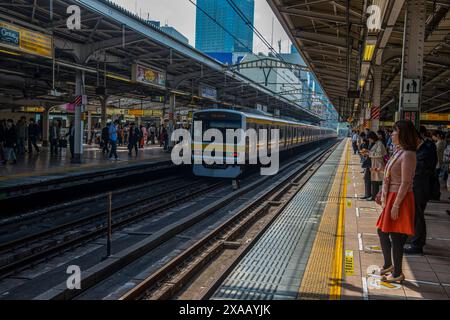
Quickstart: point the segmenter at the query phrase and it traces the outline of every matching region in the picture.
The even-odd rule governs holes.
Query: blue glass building
[[[196,24],[196,48],[206,53],[221,53],[244,52],[251,52],[253,48],[253,31],[235,11],[227,0],[197,0]],[[253,26],[254,20],[254,11],[255,7],[254,0],[232,0],[251,23]],[[199,8],[203,10],[210,16],[216,20],[218,24],[201,11]],[[218,23],[228,31],[234,35],[234,37],[221,28]]]

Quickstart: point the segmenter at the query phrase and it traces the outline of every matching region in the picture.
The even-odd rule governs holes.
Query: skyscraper
[[[241,12],[253,26],[254,20],[254,9],[255,7],[254,0],[197,0],[196,25],[196,48],[206,53],[221,53],[244,52],[251,52],[253,48],[253,31],[232,7],[230,2],[234,2]],[[222,25],[227,31],[222,28],[218,24]],[[215,19],[217,23],[211,19]]]

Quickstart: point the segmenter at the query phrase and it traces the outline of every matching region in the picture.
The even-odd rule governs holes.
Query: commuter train
[[[247,166],[251,163],[255,164],[255,147],[259,153],[261,147],[266,147],[269,156],[272,148],[272,140],[270,136],[270,129],[279,129],[279,150],[280,154],[284,152],[300,146],[323,140],[337,137],[337,131],[332,129],[327,128],[255,114],[225,109],[211,109],[196,112],[193,114],[192,135],[192,145],[193,173],[197,176],[228,178],[235,178],[239,176]],[[244,131],[248,129],[254,129],[256,133],[261,129],[268,129],[267,141],[257,141],[256,146],[251,146],[247,137],[234,138],[232,143],[227,143],[226,138],[226,129],[243,129]],[[216,143],[221,143],[223,163],[219,163],[208,164],[204,152],[210,146]],[[205,137],[204,134],[209,129],[216,129],[215,133],[221,132],[224,139],[220,142],[211,137]],[[239,151],[243,155],[245,151],[245,164],[238,163]],[[201,127],[197,125],[201,120]],[[209,155],[214,155],[214,151]]]

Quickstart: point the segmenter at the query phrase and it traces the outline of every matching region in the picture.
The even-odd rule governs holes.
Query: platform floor
[[[55,178],[60,178],[66,175],[72,175],[78,173],[94,172],[100,170],[118,168],[134,164],[149,162],[165,161],[170,160],[170,153],[164,152],[162,148],[157,145],[150,145],[141,150],[140,148],[137,158],[133,152],[132,157],[128,156],[128,150],[126,146],[119,146],[117,150],[119,161],[109,161],[107,156],[103,155],[101,149],[96,145],[85,145],[84,150],[83,163],[79,164],[75,164],[71,163],[69,149],[62,149],[62,152],[57,156],[51,156],[48,148],[42,148],[39,154],[33,153],[30,157],[28,154],[18,157],[17,164],[0,165],[0,188],[12,186],[38,180],[43,181]]]
[[[424,248],[424,255],[404,255],[403,262],[403,267],[406,280],[402,285],[396,285],[388,287],[377,277],[369,275],[373,266],[382,266],[383,260],[375,224],[381,212],[381,207],[374,202],[357,199],[364,195],[364,182],[359,157],[351,154],[348,165],[347,188],[345,197],[347,204],[345,208],[345,233],[344,256],[344,275],[341,295],[341,299],[400,299],[404,300],[427,299],[450,299],[450,217],[446,212],[450,207],[448,200],[449,194],[445,189],[441,189],[442,193],[441,202],[429,202],[425,212],[427,228],[427,244]],[[353,263],[351,263],[351,255],[353,255]]]
[[[345,139],[330,157],[305,186],[294,198],[284,211],[235,268],[212,298],[217,299],[354,299],[362,300],[383,299],[450,299],[450,216],[446,214],[446,209],[450,209],[450,204],[447,200],[449,193],[444,189],[442,197],[445,201],[428,203],[426,213],[428,240],[424,255],[405,255],[403,265],[406,281],[401,285],[386,285],[371,273],[372,269],[383,264],[383,260],[375,225],[382,208],[377,203],[358,199],[363,195],[364,186],[363,177],[359,156],[350,153],[351,143]]]

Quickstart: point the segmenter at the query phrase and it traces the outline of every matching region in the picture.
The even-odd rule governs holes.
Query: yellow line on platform
[[[345,151],[346,153],[344,168],[344,172],[342,182],[343,184],[341,188],[339,210],[338,223],[336,233],[336,240],[335,244],[332,277],[333,280],[331,284],[330,291],[330,300],[339,300],[341,296],[342,283],[343,279],[343,262],[344,242],[345,232],[344,228],[345,224],[345,206],[347,193],[348,175],[348,169],[350,154],[349,143],[347,142]]]
[[[348,141],[343,141],[343,148],[339,157],[339,164],[334,175],[332,185],[326,198],[327,200],[317,228],[316,235],[302,279],[298,294],[298,298],[303,300],[308,299],[321,300],[330,299],[330,291],[333,286],[339,279],[339,272],[334,268],[336,257],[335,258],[338,228],[341,215],[341,205],[346,201],[342,201],[343,181],[346,176],[345,165],[349,148]],[[341,235],[343,234],[341,229]]]

